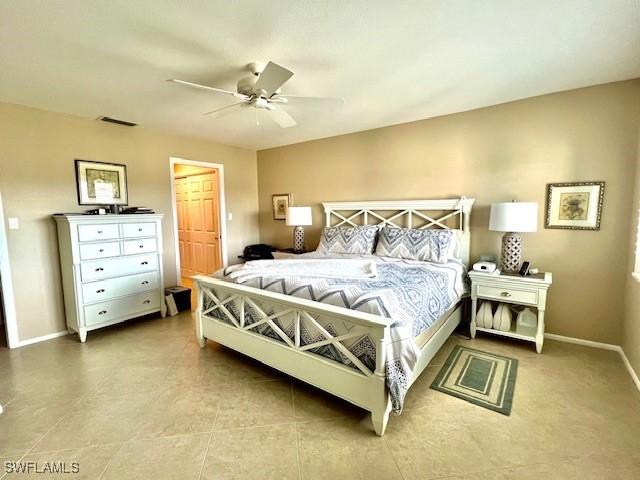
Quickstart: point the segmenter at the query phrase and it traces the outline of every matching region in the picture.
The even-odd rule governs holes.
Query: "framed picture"
[[[273,216],[274,220],[286,220],[287,207],[289,207],[290,199],[290,194],[272,194],[272,200]]]
[[[547,185],[546,213],[545,228],[585,230],[600,230],[600,225],[605,183],[601,182],[553,183]]]
[[[75,160],[78,201],[79,205],[128,205],[128,199],[126,171],[126,165],[116,164],[83,160]]]

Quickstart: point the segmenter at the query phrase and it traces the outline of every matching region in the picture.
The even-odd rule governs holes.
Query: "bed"
[[[325,226],[360,225],[455,230],[459,236],[455,258],[443,266],[415,261],[367,256],[378,267],[375,279],[344,280],[306,279],[290,275],[279,278],[255,278],[243,283],[234,283],[225,271],[209,276],[193,276],[197,289],[196,334],[202,347],[208,338],[368,410],[376,433],[383,436],[391,412],[400,413],[405,393],[461,321],[463,301],[466,291],[463,279],[469,256],[469,219],[474,200],[464,198],[439,200],[324,203]],[[324,258],[316,253],[307,258]],[[407,299],[419,297],[408,304]]]

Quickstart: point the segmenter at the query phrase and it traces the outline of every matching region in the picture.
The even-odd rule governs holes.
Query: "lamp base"
[[[522,238],[516,233],[509,232],[504,234],[502,241],[501,261],[502,267],[502,271],[506,273],[511,273],[518,272],[521,264],[522,252]]]
[[[300,226],[296,226],[293,231],[293,237],[294,253],[302,253],[304,250],[304,228]]]

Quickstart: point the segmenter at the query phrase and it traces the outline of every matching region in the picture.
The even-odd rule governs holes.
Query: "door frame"
[[[226,223],[227,219],[226,212],[224,182],[224,165],[222,164],[190,160],[178,157],[170,157],[169,162],[171,187],[171,197],[173,220],[173,228],[172,233],[174,240],[174,245],[176,268],[176,284],[179,285],[181,280],[180,275],[181,270],[180,261],[177,210],[175,192],[175,181],[176,177],[174,169],[174,165],[188,165],[216,169],[218,172],[218,193],[219,199],[218,203],[220,222],[220,242],[222,265],[223,269],[228,266],[227,242],[227,227]]]
[[[8,243],[2,198],[1,192],[0,195],[0,271],[1,279],[2,299],[4,307],[4,319],[8,348],[15,348],[20,346],[17,325],[17,318],[12,280],[12,276],[9,258]]]

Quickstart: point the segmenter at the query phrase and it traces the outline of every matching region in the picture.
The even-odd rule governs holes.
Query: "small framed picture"
[[[126,169],[125,165],[83,160],[75,160],[78,200],[79,205],[128,205],[128,199]]]
[[[600,230],[600,225],[605,183],[599,180],[598,182],[552,183],[547,185],[546,213],[545,228],[585,230]]]
[[[272,200],[273,216],[274,220],[286,220],[287,207],[289,207],[290,199],[290,194],[272,194]]]

